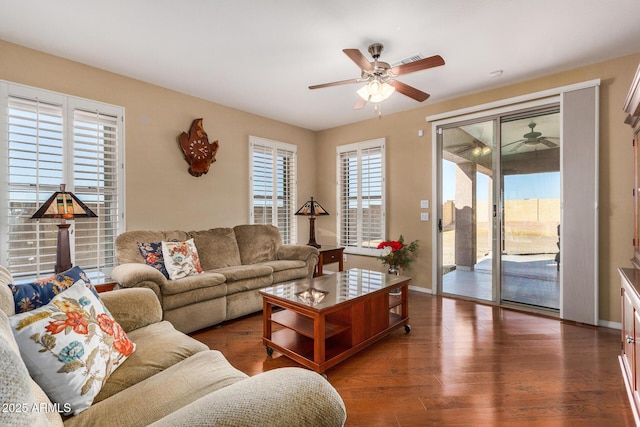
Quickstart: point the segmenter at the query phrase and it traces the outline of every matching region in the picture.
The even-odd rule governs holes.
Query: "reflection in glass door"
[[[460,124],[453,127],[442,129],[441,138],[442,144],[441,183],[442,216],[439,223],[441,243],[441,284],[443,292],[483,300],[494,300],[492,252],[494,231],[492,198],[495,120],[481,122]]]
[[[559,135],[560,117],[558,108],[523,115],[506,117],[501,120],[501,132],[502,210],[502,240],[500,293],[502,301],[528,305],[548,309],[559,310],[560,216],[560,143]]]

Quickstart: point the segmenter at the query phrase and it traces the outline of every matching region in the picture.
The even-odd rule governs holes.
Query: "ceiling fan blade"
[[[359,67],[364,71],[370,72],[374,71],[373,67],[369,60],[357,49],[343,49],[343,52]]]
[[[446,63],[440,55],[436,55],[431,57],[412,62],[394,67],[390,71],[396,76],[410,73],[426,69],[444,65]]]
[[[395,80],[388,83],[395,88],[399,92],[419,102],[423,102],[430,97],[430,95],[404,83]]]
[[[510,152],[514,152],[518,150],[519,148],[525,144],[525,141],[521,141],[523,142],[519,142],[518,145],[514,146],[510,151]]]
[[[368,102],[360,97],[359,96],[356,102],[352,108],[353,110],[357,110],[362,109],[366,106],[367,103]]]
[[[516,141],[515,141],[505,144],[502,145],[502,148],[505,148],[511,145],[526,141],[525,139],[521,139]]]
[[[327,83],[309,86],[309,89],[316,89],[334,86],[356,83],[357,83],[361,81],[361,79],[355,78],[354,79],[350,79],[346,80],[338,81]]]
[[[553,142],[548,139],[544,138],[543,138],[539,140],[539,142],[550,148],[554,148],[557,147],[557,144]]]

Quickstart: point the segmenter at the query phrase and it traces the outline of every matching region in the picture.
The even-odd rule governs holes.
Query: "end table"
[[[338,263],[338,271],[343,271],[343,257],[344,247],[327,246],[323,246],[318,248],[319,252],[319,257],[315,272],[314,273],[314,277],[321,276],[323,275],[323,266],[327,264]]]

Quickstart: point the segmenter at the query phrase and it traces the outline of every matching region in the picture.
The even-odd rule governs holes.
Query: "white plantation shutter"
[[[51,225],[51,220],[35,221],[30,218],[38,207],[56,191],[63,180],[63,141],[64,137],[62,105],[43,102],[36,99],[25,99],[17,97],[10,97],[7,104],[7,148],[5,152],[8,159],[8,191],[6,195],[8,215],[2,217],[6,230],[6,248],[3,253],[5,259],[3,263],[16,277],[24,274],[37,275],[52,271],[56,261],[57,227]]]
[[[73,134],[73,142],[74,194],[96,213],[99,218],[80,218],[75,221],[75,264],[94,268],[103,271],[115,265],[114,241],[118,233],[118,217],[119,213],[118,196],[119,171],[118,166],[118,117],[95,111],[76,110],[74,111]]]
[[[385,167],[384,157],[385,149],[384,138],[369,141],[341,146],[337,147],[337,197],[338,245],[343,246],[347,252],[358,253],[370,255],[377,255],[376,246],[384,239],[385,231],[385,189],[384,185]]]
[[[250,136],[250,192],[251,196],[250,207],[250,223],[261,224],[271,224],[278,227],[284,244],[296,243],[297,237],[295,220],[297,173],[296,168],[297,146]]]
[[[0,171],[0,205],[7,214],[0,217],[0,264],[7,266],[17,280],[34,278],[53,273],[56,257],[57,234],[59,219],[32,220],[31,216],[63,183],[97,214],[99,218],[84,218],[71,221],[70,242],[72,263],[81,267],[93,277],[106,276],[115,264],[114,243],[116,235],[124,228],[120,213],[123,196],[122,165],[119,147],[122,142],[122,108],[28,87],[0,82],[0,94],[3,122],[0,126],[0,159],[8,163],[7,173]]]

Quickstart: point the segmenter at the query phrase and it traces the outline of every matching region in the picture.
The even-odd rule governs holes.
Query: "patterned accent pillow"
[[[54,297],[70,287],[81,279],[97,298],[98,293],[83,270],[77,266],[68,270],[36,281],[32,283],[18,284],[8,284],[13,294],[15,310],[16,313],[20,313],[27,312],[45,305],[49,303]]]
[[[165,267],[169,275],[169,280],[174,280],[196,274],[202,273],[202,270],[197,250],[193,238],[183,242],[162,242],[162,249],[165,262]]]
[[[162,249],[162,242],[157,242],[149,243],[137,242],[138,247],[141,254],[146,264],[156,269],[162,273],[166,278],[169,278],[169,275],[165,267],[163,254]]]
[[[103,383],[114,370],[122,364],[135,349],[135,345],[101,302],[86,286],[84,281],[80,280],[64,292],[54,297],[49,304],[26,313],[17,314],[9,319],[23,359],[31,376],[40,386],[54,403],[58,403],[65,415],[76,415],[89,407],[100,390]]]

